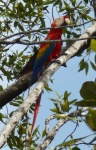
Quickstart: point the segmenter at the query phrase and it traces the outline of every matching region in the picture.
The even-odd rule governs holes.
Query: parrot
[[[32,81],[37,74],[38,76],[38,81],[41,76],[42,76],[43,72],[50,62],[55,59],[59,56],[62,45],[62,42],[60,41],[61,42],[56,42],[42,43],[39,48],[37,52],[33,55],[33,60],[31,57],[30,59],[26,66],[24,68],[19,75],[19,77],[29,72],[30,70],[30,68],[26,71],[29,63],[29,66],[32,66],[31,71],[33,71],[31,79],[30,83],[31,81],[32,83]],[[55,19],[51,25],[51,28],[47,35],[45,39],[45,41],[47,40],[62,40],[62,37],[63,29],[58,27],[69,25],[70,24],[70,20],[68,16],[62,16],[59,18]],[[42,93],[41,93],[36,101],[34,112],[32,124],[31,133],[33,132],[34,127],[36,120],[39,109],[41,97]],[[35,62],[30,63],[31,61],[32,60]],[[56,27],[58,28],[55,28]]]

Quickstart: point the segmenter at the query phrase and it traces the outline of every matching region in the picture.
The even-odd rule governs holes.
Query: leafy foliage
[[[92,39],[90,43],[90,46],[92,50],[96,52],[96,40],[94,39]]]
[[[96,83],[92,81],[88,81],[84,83],[83,84],[80,91],[81,97],[84,99],[80,101],[75,103],[75,105],[79,106],[83,106],[84,108],[84,106],[93,107],[91,106],[96,107]]]
[[[90,107],[88,114],[86,116],[86,122],[90,127],[92,130],[96,131],[96,110],[95,110],[91,108]]]
[[[69,101],[68,99],[71,93],[68,93],[66,90],[63,97],[61,96],[56,92],[57,98],[58,99],[50,99],[54,102],[55,108],[51,109],[51,111],[56,113],[59,114],[57,113],[61,114],[66,112],[70,112],[68,111],[72,108],[71,105],[75,103],[74,102],[77,100],[73,100]]]
[[[86,28],[85,22],[94,19],[90,15],[91,10],[89,6],[93,6],[91,1],[85,0],[79,3],[77,0],[72,0],[68,1],[64,0],[22,0],[0,0],[0,18],[1,16],[0,23],[0,40],[7,41],[18,41],[27,42],[42,41],[46,35],[48,31],[43,29],[50,26],[50,22],[55,18],[55,14],[58,16],[62,15],[66,15],[70,16],[71,25],[83,24],[83,27],[79,26],[69,29],[68,28],[64,29],[64,37],[70,38],[78,38]],[[90,108],[86,115],[83,119],[78,116],[68,116],[65,118],[69,118],[69,121],[78,125],[80,123],[84,120],[92,130],[96,131],[96,109],[95,111],[96,103],[96,83],[92,81],[84,83],[81,88],[80,93],[82,100],[77,102],[77,97],[75,100],[71,99],[71,93],[65,91],[63,97],[56,91],[57,98],[50,98],[54,105],[54,108],[51,109],[51,112],[55,114],[56,121],[64,119],[64,114],[71,114],[73,111],[73,109],[78,110],[77,107],[81,108],[87,106]],[[10,44],[2,43],[0,46],[0,78],[2,81],[6,79],[6,86],[10,84],[17,76],[20,71],[31,56],[37,49],[38,45],[28,45]],[[29,124],[28,133],[30,139],[26,139],[26,130],[27,124],[26,120],[27,116],[25,114],[12,132],[7,140],[7,144],[10,149],[15,149],[15,150],[19,149],[21,150],[25,149],[27,143],[29,147],[27,148],[34,150],[38,144],[38,141],[40,141],[41,136],[39,132],[39,126],[35,129],[32,136],[30,134],[30,128],[31,124]],[[81,52],[77,55],[82,58],[78,66],[80,66],[79,71],[85,70],[86,76],[91,68],[96,71],[96,53],[95,55],[96,50],[94,48],[96,44],[91,39],[90,47],[93,51],[87,49],[85,54]],[[74,138],[73,135],[74,131],[68,136],[70,139],[66,138],[65,141],[60,144],[55,146],[54,150],[62,148],[70,149],[75,150],[80,150],[79,146],[80,142],[82,143],[89,136]],[[24,100],[24,93],[13,99],[10,105],[13,109],[17,108],[21,105]],[[14,113],[14,109],[13,111],[7,111],[7,114],[0,113],[0,121],[5,125],[7,121]],[[44,87],[48,92],[52,92],[53,90],[48,84]],[[90,60],[90,54],[94,52],[94,61]],[[34,103],[28,112],[31,113],[34,111]],[[45,129],[42,134],[43,139],[47,136]],[[94,137],[91,142],[89,141],[88,145],[93,143],[96,139]],[[0,87],[0,92],[3,91],[3,83]],[[72,43],[67,41],[66,45],[70,45]],[[50,83],[54,83],[52,79]],[[38,30],[36,33],[36,28]]]

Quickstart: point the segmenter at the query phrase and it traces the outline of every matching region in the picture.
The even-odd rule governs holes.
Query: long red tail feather
[[[38,113],[40,105],[41,98],[42,92],[36,101],[34,112],[33,120],[32,123],[31,134],[32,134],[36,120]]]

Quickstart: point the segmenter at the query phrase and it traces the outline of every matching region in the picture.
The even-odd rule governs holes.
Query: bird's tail
[[[31,133],[32,134],[36,120],[38,113],[40,105],[40,104],[42,93],[41,93],[36,101],[34,112],[32,124]]]

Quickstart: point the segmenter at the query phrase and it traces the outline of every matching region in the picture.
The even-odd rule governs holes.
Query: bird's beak
[[[64,22],[61,26],[69,25],[70,23],[70,19],[68,18],[66,18],[65,17]]]

